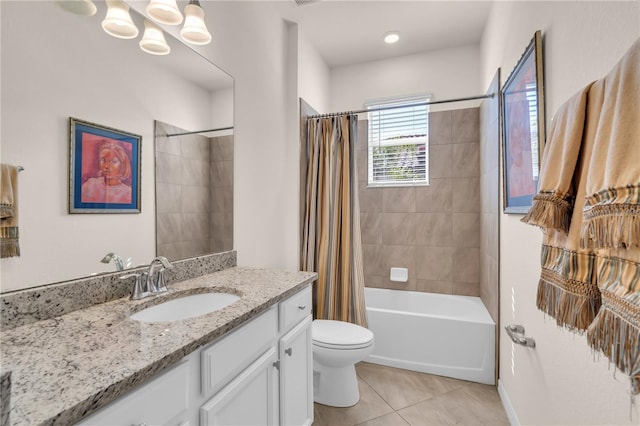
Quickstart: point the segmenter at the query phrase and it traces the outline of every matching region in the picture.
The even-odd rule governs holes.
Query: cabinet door
[[[313,421],[313,393],[312,372],[313,368],[312,361],[312,338],[311,331],[312,317],[308,316],[294,328],[281,338],[279,346],[280,364],[280,425],[310,425]]]
[[[200,408],[200,426],[217,425],[274,425],[277,421],[277,392],[278,380],[276,364],[277,356],[276,350],[272,347],[261,356],[237,377],[224,387],[210,400]]]

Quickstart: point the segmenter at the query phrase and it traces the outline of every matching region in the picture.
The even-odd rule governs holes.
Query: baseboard
[[[501,380],[499,378],[497,389],[509,421],[512,426],[520,426],[521,424],[518,418],[509,398]]]

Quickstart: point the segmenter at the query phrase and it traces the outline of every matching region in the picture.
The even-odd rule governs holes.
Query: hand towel
[[[554,118],[542,158],[539,185],[539,192],[533,198],[533,203],[528,213],[521,220],[526,223],[539,226],[544,229],[548,228],[561,230],[568,232],[575,199],[575,190],[573,180],[583,137],[588,92],[591,84],[581,90],[562,105]]]
[[[564,104],[559,111],[543,156],[540,178],[540,190],[529,213],[523,221],[543,228],[542,269],[538,288],[537,307],[556,319],[560,326],[581,332],[586,330],[588,343],[609,358],[618,369],[630,377],[633,395],[640,393],[640,218],[640,87],[640,38],[605,77],[590,84]]]
[[[3,164],[0,167],[0,257],[4,258],[9,257],[20,256],[18,222],[18,167],[9,165]]]

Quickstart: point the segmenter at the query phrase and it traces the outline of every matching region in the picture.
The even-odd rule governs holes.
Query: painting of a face
[[[122,175],[121,168],[122,165],[119,159],[112,150],[108,149],[103,149],[100,154],[100,169],[103,175],[107,179],[116,178]]]

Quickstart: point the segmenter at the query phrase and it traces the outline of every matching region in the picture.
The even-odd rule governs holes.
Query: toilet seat
[[[341,321],[327,320],[314,320],[312,327],[312,335],[313,345],[329,349],[348,350],[359,349],[368,347],[373,344],[373,333],[369,330],[358,325]]]

